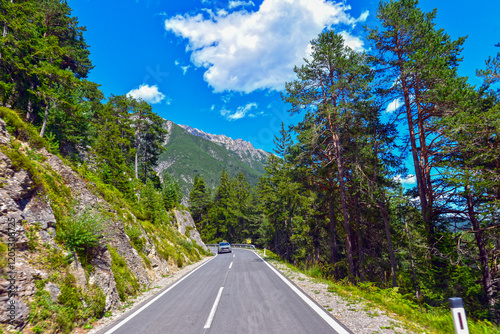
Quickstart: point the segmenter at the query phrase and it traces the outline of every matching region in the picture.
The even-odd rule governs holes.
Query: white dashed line
[[[208,318],[204,327],[204,329],[206,329],[210,328],[212,322],[215,315],[216,310],[222,294],[224,287],[221,287],[219,290],[218,294],[215,301]]]

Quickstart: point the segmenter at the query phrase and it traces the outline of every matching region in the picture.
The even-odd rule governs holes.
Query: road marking
[[[211,261],[216,257],[218,257],[216,253],[215,256],[211,259],[206,262],[189,273],[176,282],[166,290],[153,299],[145,305],[114,327],[105,333],[106,334],[110,334],[114,332],[141,312],[152,304],[161,297],[168,292],[185,279],[202,267]]]
[[[233,258],[235,258],[235,254],[233,254]]]
[[[219,290],[218,294],[215,301],[208,318],[204,327],[204,329],[206,329],[210,328],[212,321],[215,315],[216,310],[222,294],[224,287],[221,287]]]
[[[230,270],[233,264],[233,262],[231,262],[229,268]]]
[[[254,252],[260,259],[262,259],[265,264],[281,279],[307,304],[324,320],[339,334],[353,334],[348,331],[337,322],[328,314],[327,314],[325,310],[320,307],[315,303],[307,296],[286,278],[276,269],[261,257],[258,253]]]

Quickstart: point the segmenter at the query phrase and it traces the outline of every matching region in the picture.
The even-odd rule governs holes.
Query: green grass
[[[304,269],[300,269],[282,260],[275,254],[266,249],[266,260],[277,261],[285,265],[293,271],[300,272],[318,281],[328,285],[328,291],[339,295],[353,303],[363,302],[371,308],[378,308],[390,314],[398,320],[402,321],[408,329],[421,333],[423,332],[431,334],[454,333],[454,328],[450,310],[447,308],[439,308],[419,305],[414,302],[411,297],[400,294],[397,288],[383,289],[377,287],[371,283],[361,283],[357,286],[350,284],[345,281],[335,281],[325,278],[320,268],[316,266]],[[496,334],[500,333],[500,328],[494,324],[484,321],[468,318],[467,320],[470,333],[477,334]],[[263,256],[263,250],[257,251]]]
[[[126,301],[129,296],[135,296],[140,289],[140,287],[136,277],[128,267],[124,258],[119,254],[115,248],[108,246],[112,261],[111,265],[111,269],[114,275],[115,281],[119,296],[121,301]]]
[[[74,327],[80,326],[94,319],[102,317],[105,306],[105,296],[101,289],[95,285],[90,285],[85,293],[81,288],[76,285],[76,280],[74,276],[66,273],[62,279],[57,276],[52,276],[52,279],[39,279],[35,281],[36,291],[30,306],[30,310],[28,321],[32,326],[31,331],[35,333],[45,333],[49,332],[62,333],[70,333]],[[54,279],[60,288],[60,293],[56,300],[52,299],[49,292],[44,289],[46,284]]]

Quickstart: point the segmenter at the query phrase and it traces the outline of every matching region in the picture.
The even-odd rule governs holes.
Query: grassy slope
[[[182,128],[175,124],[172,124],[169,143],[166,145],[167,151],[161,155],[159,161],[174,161],[176,162],[165,170],[178,182],[184,194],[188,194],[190,188],[195,175],[198,174],[202,176],[209,187],[214,189],[217,185],[222,171],[225,168],[231,178],[236,175],[241,171],[244,174],[249,184],[253,186],[257,184],[259,178],[264,172],[263,164],[255,163],[256,168],[253,168],[241,160],[239,156],[225,148],[203,138],[192,135]]]

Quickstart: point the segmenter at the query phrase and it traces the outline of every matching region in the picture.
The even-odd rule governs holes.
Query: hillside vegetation
[[[2,281],[12,276],[18,284],[18,296],[13,297],[18,307],[14,326],[6,321],[2,323],[2,328],[36,333],[55,332],[68,332],[79,326],[91,327],[92,322],[117,308],[126,304],[129,298],[150,287],[155,280],[167,275],[169,269],[180,267],[199,260],[210,252],[190,239],[190,235],[182,235],[178,230],[174,212],[168,212],[161,196],[150,183],[135,185],[141,200],[133,201],[115,188],[103,182],[99,175],[83,166],[77,166],[49,152],[54,150],[50,143],[38,136],[36,129],[22,121],[17,113],[7,108],[0,107],[0,167],[0,197],[4,204],[1,229],[2,238],[6,241],[9,235],[7,221],[12,219],[16,222],[15,272],[13,276],[6,262],[1,263]],[[7,249],[1,249],[5,257]]]
[[[193,184],[195,175],[203,177],[209,189],[213,189],[217,186],[220,173],[224,168],[232,178],[241,172],[252,186],[256,185],[260,176],[264,173],[264,161],[253,161],[253,167],[245,162],[235,153],[226,149],[226,148],[201,137],[193,135],[178,125],[171,123],[167,144],[165,145],[166,151],[161,154],[158,159],[158,166],[156,169],[160,174],[167,172],[172,178],[178,182],[182,192],[186,198]]]

